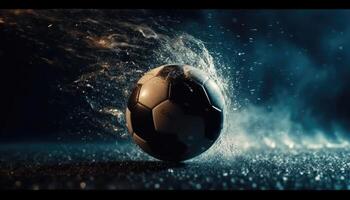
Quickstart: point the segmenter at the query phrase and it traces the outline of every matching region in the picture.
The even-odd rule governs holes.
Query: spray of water
[[[241,81],[238,73],[232,71],[233,66],[227,66],[213,49],[208,49],[204,42],[190,34],[171,29],[169,23],[178,23],[166,17],[155,18],[147,17],[139,11],[123,11],[79,10],[34,10],[25,12],[17,11],[1,11],[6,17],[2,17],[4,26],[16,27],[19,34],[24,38],[28,38],[43,50],[32,56],[47,63],[51,67],[55,67],[68,74],[75,71],[79,77],[74,81],[66,80],[59,83],[57,89],[63,97],[67,94],[83,98],[87,106],[78,106],[67,112],[66,119],[75,125],[64,126],[64,132],[61,136],[65,136],[70,133],[75,134],[84,141],[105,138],[120,141],[130,141],[126,130],[124,113],[127,100],[136,81],[146,72],[152,68],[171,63],[188,64],[205,71],[220,87],[226,101],[224,127],[220,137],[213,147],[197,159],[201,160],[230,158],[247,149],[256,148],[282,148],[287,150],[301,148],[326,148],[349,147],[348,140],[335,133],[337,139],[330,141],[322,131],[315,130],[315,134],[306,134],[302,127],[291,119],[290,111],[282,104],[273,105],[268,112],[261,107],[245,102],[239,102],[237,85]],[[50,33],[59,33],[62,37],[47,37],[44,41],[41,34],[46,31]],[[56,48],[56,52],[62,52],[59,57],[48,55],[46,49]],[[239,57],[245,54],[237,50]],[[27,16],[18,19],[23,13]]]
[[[336,142],[331,142],[321,132],[309,137],[303,134],[304,130],[297,124],[291,120],[290,112],[284,109],[283,105],[275,105],[270,112],[248,103],[243,106],[237,101],[235,86],[239,80],[226,64],[217,57],[213,56],[215,52],[210,51],[202,41],[187,33],[182,33],[167,29],[157,24],[157,30],[144,24],[129,22],[119,22],[116,30],[108,35],[96,36],[87,41],[90,45],[115,53],[110,56],[99,56],[97,65],[102,67],[90,74],[84,74],[74,83],[82,87],[93,87],[95,92],[84,95],[92,108],[97,112],[111,115],[117,122],[106,119],[97,120],[105,129],[119,134],[126,135],[124,110],[127,98],[135,82],[146,72],[152,68],[169,63],[187,64],[198,68],[206,72],[220,86],[226,102],[224,113],[224,126],[221,136],[211,149],[197,159],[204,160],[208,158],[230,158],[247,149],[256,148],[280,148],[289,149],[302,148],[345,147],[349,145],[345,139],[339,138]]]
[[[321,132],[308,136],[300,125],[292,121],[290,111],[282,105],[275,105],[269,113],[261,108],[252,104],[242,107],[235,97],[236,93],[233,82],[238,82],[233,75],[228,73],[228,68],[225,64],[214,58],[202,41],[186,33],[181,33],[172,38],[167,37],[162,39],[162,44],[156,52],[157,61],[161,63],[180,63],[192,65],[208,73],[210,77],[216,81],[220,87],[225,98],[225,117],[224,126],[221,136],[214,146],[199,158],[199,160],[206,160],[209,158],[230,158],[248,149],[255,148],[269,148],[296,149],[307,148],[309,149],[346,147],[350,144],[344,139],[339,137],[337,141],[331,141]]]

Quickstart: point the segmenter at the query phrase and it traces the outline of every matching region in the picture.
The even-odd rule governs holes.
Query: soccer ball
[[[183,161],[195,157],[210,148],[219,136],[223,125],[224,98],[217,84],[202,71],[188,65],[163,65],[147,72],[137,83],[130,96],[126,111],[126,119],[128,131],[136,144],[142,148],[145,152],[158,159],[168,161]]]

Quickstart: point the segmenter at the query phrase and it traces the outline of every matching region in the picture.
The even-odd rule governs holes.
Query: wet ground
[[[0,146],[0,188],[5,189],[131,189],[223,189],[231,190],[254,189],[350,189],[350,166],[349,149],[279,150],[274,149],[256,150],[248,150],[233,154],[231,158],[227,157],[223,158],[219,156],[201,158],[183,163],[167,163],[155,160],[142,153],[136,146],[129,144],[88,144],[84,145],[78,144],[54,144],[43,143],[39,144],[8,144]]]

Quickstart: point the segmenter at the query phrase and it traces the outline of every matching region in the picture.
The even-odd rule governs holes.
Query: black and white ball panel
[[[147,107],[151,109],[155,107],[157,105],[164,101],[168,98],[169,84],[169,82],[158,77],[153,77],[142,85],[139,96],[138,101],[138,102]]]
[[[133,131],[131,119],[131,113],[129,109],[130,108],[126,108],[126,121],[128,122],[127,125],[128,132],[132,135],[133,133]]]
[[[210,107],[204,114],[205,128],[205,136],[210,140],[215,140],[218,138],[223,127],[223,116],[224,118],[223,112],[219,110],[214,107]]]
[[[224,102],[219,89],[215,83],[206,75],[200,71],[190,66],[166,65],[154,69],[148,72],[139,80],[137,85],[130,96],[126,112],[127,127],[132,136],[134,141],[144,150],[151,155],[162,160],[184,160],[198,155],[208,149],[215,141],[218,137],[222,128]]]
[[[191,151],[187,152],[186,151],[186,155],[191,157],[194,154],[198,154],[204,151],[211,146],[214,141],[207,137],[206,132],[207,132],[206,127],[205,120],[202,116],[198,115],[191,115],[187,114],[181,107],[174,103],[170,100],[166,100],[157,106],[152,110],[155,127],[157,133],[164,134],[172,134],[176,135],[178,140],[187,146],[191,147]]]
[[[142,85],[143,84],[144,84],[149,80],[157,75],[160,70],[163,69],[163,66],[156,68],[151,70],[146,73],[139,79],[137,83]]]
[[[206,82],[205,80],[204,86],[208,95],[209,99],[211,103],[211,105],[215,106],[217,109],[222,110],[223,110],[224,106],[224,99],[220,91],[220,90],[217,85],[213,80],[209,79]]]
[[[160,71],[166,66],[168,65],[164,65],[159,67],[158,67],[151,70],[146,73],[147,74],[153,75],[156,76],[159,72]]]
[[[133,132],[139,134],[137,135],[147,141],[153,139],[156,135],[156,134],[153,121],[152,110],[143,105],[139,103],[137,103],[133,108],[131,111],[131,121]]]
[[[170,94],[169,99],[173,101],[182,107],[184,107],[185,112],[196,115],[202,114],[205,110],[205,108],[210,107],[210,102],[202,85],[190,79],[185,79],[187,80],[175,80],[171,82],[170,87]]]
[[[184,69],[184,74],[187,79],[190,79],[195,81],[202,85],[205,84],[203,83],[209,79],[209,77],[205,74],[203,73],[199,70],[193,67],[186,65],[185,64],[183,71]]]
[[[137,84],[135,88],[133,90],[129,98],[127,108],[128,106],[129,111],[132,111],[134,106],[137,104],[140,91],[142,85],[138,84]]]
[[[134,142],[139,146],[146,152],[149,154],[153,155],[154,156],[150,147],[147,141],[146,142],[143,138],[139,137],[136,133],[133,133],[132,137]]]
[[[156,75],[156,76],[169,81],[173,80],[177,78],[183,78],[184,76],[184,71],[182,66],[174,65],[164,65],[161,70],[160,69]]]
[[[193,136],[194,133],[198,133],[199,135],[204,137],[205,129],[204,120],[200,116],[190,115],[185,114],[181,107],[178,106],[169,100],[166,100],[157,106],[152,110],[154,123],[155,125],[155,129],[157,132],[170,133],[178,135],[179,139],[184,142],[188,140],[195,139]]]
[[[137,83],[138,84],[142,85],[146,83],[148,81],[154,77],[154,75],[150,74],[146,74],[140,78]]]

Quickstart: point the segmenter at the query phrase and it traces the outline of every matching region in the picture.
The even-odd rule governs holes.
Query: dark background
[[[63,140],[74,141],[95,140],[112,141],[116,139],[123,140],[125,129],[122,118],[117,120],[115,115],[98,112],[86,98],[86,93],[93,97],[95,103],[115,107],[122,112],[126,102],[126,97],[119,95],[125,90],[129,90],[140,75],[133,70],[149,68],[162,63],[152,62],[152,49],[158,49],[157,42],[142,41],[140,32],[127,31],[118,22],[125,22],[147,26],[157,33],[161,33],[171,37],[181,32],[189,34],[202,41],[213,57],[216,65],[223,77],[229,79],[230,88],[235,95],[231,101],[239,102],[237,113],[243,112],[254,123],[241,125],[243,129],[254,135],[250,130],[260,129],[259,134],[274,135],[281,125],[277,119],[281,116],[288,116],[288,134],[300,136],[320,134],[332,140],[348,140],[350,127],[350,58],[350,30],[348,24],[350,17],[350,10],[170,10],[135,10],[129,11],[97,10],[0,10],[0,57],[1,63],[0,84],[1,128],[0,133],[1,141],[18,141]],[[131,51],[127,55],[128,47],[118,47],[120,51],[105,50],[85,37],[99,37],[112,32],[130,36],[126,41],[146,48]],[[117,74],[111,85],[106,86],[98,73],[103,58],[112,66],[119,66],[112,72]],[[95,78],[89,79],[89,83],[98,83],[92,90],[73,82],[89,73],[95,73]],[[86,24],[80,22],[89,17],[97,22]],[[135,62],[130,68],[125,62]],[[95,94],[97,88],[104,91]],[[234,107],[227,108],[233,112]],[[256,121],[254,116],[260,116]],[[259,122],[268,122],[263,125]]]

